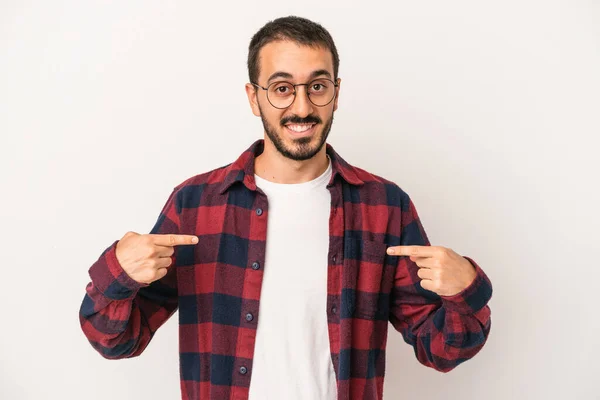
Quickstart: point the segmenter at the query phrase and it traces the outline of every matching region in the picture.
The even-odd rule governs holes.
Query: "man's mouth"
[[[285,125],[287,129],[293,132],[298,133],[306,133],[313,130],[311,129],[317,124],[315,123],[311,123],[307,124],[289,124]]]

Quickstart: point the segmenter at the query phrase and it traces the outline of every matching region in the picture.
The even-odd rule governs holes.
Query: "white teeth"
[[[287,129],[288,128],[296,132],[303,132],[308,130],[315,124],[305,125],[289,124],[291,125],[287,125]]]

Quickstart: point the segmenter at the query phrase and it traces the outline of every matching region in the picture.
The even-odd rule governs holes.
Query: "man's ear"
[[[336,89],[336,93],[334,103],[334,107],[333,111],[336,111],[338,107],[339,93],[341,86],[341,78],[338,78],[337,80],[338,86],[334,89]]]
[[[245,84],[245,88],[250,106],[254,115],[260,117],[261,115],[259,107],[257,101],[257,88],[253,85],[250,83]]]

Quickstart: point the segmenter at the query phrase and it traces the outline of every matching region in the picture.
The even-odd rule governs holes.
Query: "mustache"
[[[281,125],[283,126],[289,123],[300,124],[305,124],[314,123],[316,124],[321,123],[321,119],[315,116],[308,116],[304,118],[301,118],[297,116],[291,116],[285,118],[281,120]]]

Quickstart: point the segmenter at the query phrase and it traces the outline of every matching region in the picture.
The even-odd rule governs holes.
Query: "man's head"
[[[304,18],[292,16],[273,20],[261,28],[253,37],[249,45],[248,64],[250,83],[246,85],[246,91],[254,114],[261,117],[267,137],[279,152],[290,159],[299,160],[310,159],[322,149],[331,128],[334,112],[337,108],[340,82],[338,75],[339,59],[335,45],[329,33],[320,25]],[[284,81],[293,84],[309,84],[295,87],[295,97],[293,87],[284,85]],[[312,125],[308,131],[303,130]]]

